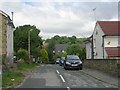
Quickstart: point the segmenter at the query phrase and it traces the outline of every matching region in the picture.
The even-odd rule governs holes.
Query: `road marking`
[[[56,70],[58,74],[60,73],[58,72],[60,71]]]
[[[71,90],[70,87],[67,87],[68,90]]]
[[[61,78],[64,83],[65,81],[62,75],[60,75]]]

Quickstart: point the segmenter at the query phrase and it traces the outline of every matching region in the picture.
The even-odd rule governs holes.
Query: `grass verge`
[[[2,56],[0,56],[0,65],[2,65]]]
[[[0,87],[2,87],[2,75],[0,75]]]
[[[38,64],[30,64],[25,63],[21,64],[19,67],[18,65],[18,70],[25,71],[34,69],[37,65]]]
[[[13,87],[19,84],[20,84],[24,77],[24,75],[22,73],[18,72],[10,71],[9,70],[5,71],[2,75],[2,87],[6,87],[4,88],[11,86],[9,87]]]
[[[5,88],[9,88],[14,87],[18,85],[22,82],[26,75],[24,74],[25,72],[28,73],[28,71],[32,70],[39,64],[30,64],[24,63],[20,65],[19,65],[17,69],[18,70],[13,71],[15,70],[11,71],[13,70],[6,70],[2,75],[2,87]]]

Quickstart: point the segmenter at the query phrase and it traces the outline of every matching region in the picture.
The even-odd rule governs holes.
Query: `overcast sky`
[[[93,32],[96,20],[102,20],[113,21],[118,20],[118,0],[101,0],[101,3],[100,0],[93,0],[90,2],[89,2],[86,0],[80,1],[82,0],[71,0],[67,1],[61,0],[51,0],[53,1],[45,0],[47,1],[39,0],[14,0],[11,2],[7,2],[7,0],[4,0],[0,2],[0,9],[7,13],[7,14],[11,16],[11,12],[14,12],[14,23],[16,27],[20,25],[28,24],[33,25],[34,25],[41,30],[40,34],[43,38],[44,39],[52,37],[55,35],[66,36],[70,36],[74,35],[78,37],[89,37]],[[96,9],[94,12],[93,9],[96,8]],[[111,2],[114,1],[116,2]]]

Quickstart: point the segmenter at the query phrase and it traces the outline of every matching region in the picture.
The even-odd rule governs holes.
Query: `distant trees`
[[[47,39],[46,42],[51,42],[53,40],[55,44],[82,44],[85,39],[86,38],[78,38],[75,36],[69,37],[65,36],[61,36],[57,35],[51,38],[52,39]]]
[[[70,54],[76,54],[74,53],[79,54],[80,57],[80,54],[83,59],[84,57],[82,56],[85,56],[81,54],[83,54],[83,48],[80,47],[80,44],[83,44],[83,40],[84,42],[85,38],[78,38],[75,36],[69,37],[65,36],[61,36],[57,35],[53,37],[50,39],[48,39],[44,42],[48,44],[48,48],[47,48],[49,60],[54,60],[52,59],[56,57],[59,56],[57,57],[61,56],[61,55],[54,56],[53,50],[54,51],[56,43],[57,44],[68,44],[67,52],[65,53]]]

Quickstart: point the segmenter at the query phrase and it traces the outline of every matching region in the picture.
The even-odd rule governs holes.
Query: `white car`
[[[59,63],[60,58],[57,58],[56,60],[56,64],[60,64]]]

